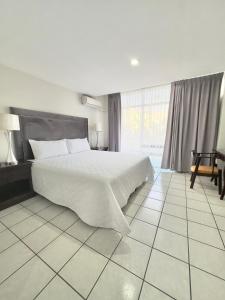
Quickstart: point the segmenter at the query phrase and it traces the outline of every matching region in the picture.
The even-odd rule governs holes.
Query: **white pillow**
[[[87,140],[87,138],[83,138],[85,139],[67,139],[67,144],[69,153],[72,153],[70,154],[81,152],[90,150],[90,146]]]
[[[63,139],[61,140],[47,141],[43,141],[29,140],[33,153],[35,159],[40,159],[65,155],[69,154],[68,151],[66,141],[67,140]]]

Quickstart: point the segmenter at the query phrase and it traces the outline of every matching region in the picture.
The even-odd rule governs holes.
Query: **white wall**
[[[17,107],[42,111],[65,114],[69,115],[87,117],[89,124],[89,138],[91,143],[95,143],[96,134],[93,131],[94,124],[97,122],[102,122],[105,130],[101,137],[100,141],[101,145],[108,145],[108,119],[107,96],[102,96],[97,98],[103,103],[103,110],[101,111],[91,108],[86,107],[80,103],[80,94],[56,85],[52,84],[16,70],[0,65],[0,113],[8,112],[8,107],[12,106]],[[7,151],[7,145],[4,134],[0,131],[0,161],[4,161],[6,159]]]

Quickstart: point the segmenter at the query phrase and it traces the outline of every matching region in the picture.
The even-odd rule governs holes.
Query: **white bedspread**
[[[68,207],[77,213],[80,218],[88,224],[97,227],[112,228],[124,234],[128,233],[130,230],[128,223],[122,212],[121,208],[125,206],[131,193],[140,185],[145,181],[146,177],[152,178],[154,172],[149,157],[142,155],[97,151],[92,150],[64,156],[39,160],[35,160],[32,166],[32,177],[34,190],[54,203]]]

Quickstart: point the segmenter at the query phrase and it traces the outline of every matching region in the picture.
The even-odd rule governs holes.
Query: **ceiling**
[[[78,92],[90,94],[95,96],[111,93],[130,90],[167,83],[176,80],[217,72],[225,70],[225,0],[98,0],[0,0],[0,63]],[[138,58],[141,64],[137,67],[131,67],[130,58]]]

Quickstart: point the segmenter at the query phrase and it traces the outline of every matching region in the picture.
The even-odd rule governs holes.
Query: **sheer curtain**
[[[170,85],[163,85],[165,86],[160,86],[133,91],[131,92],[121,93],[121,104],[122,108],[121,123],[121,152],[140,152],[145,153],[151,156],[153,164],[156,166],[160,166],[164,146],[167,122],[170,94]]]

